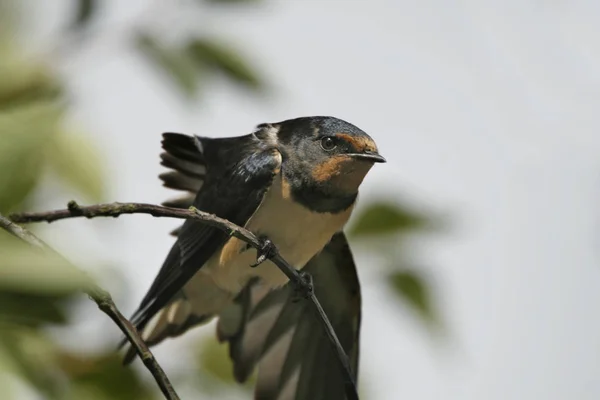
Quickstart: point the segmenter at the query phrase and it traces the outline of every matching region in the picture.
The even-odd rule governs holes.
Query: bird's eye
[[[329,137],[324,137],[321,141],[321,146],[324,150],[329,151],[330,151],[336,148],[337,146],[336,140],[334,138],[327,136]]]

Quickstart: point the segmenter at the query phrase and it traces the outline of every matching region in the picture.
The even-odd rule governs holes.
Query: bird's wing
[[[262,400],[345,400],[343,377],[329,342],[308,301],[294,299],[294,291],[291,285],[266,293],[256,284],[251,284],[237,297],[235,305],[229,307],[220,317],[217,329],[219,340],[229,342],[231,357],[234,363],[234,375],[238,381],[243,382],[248,378],[257,365],[259,369],[254,398]],[[355,380],[358,372],[359,336],[361,313],[360,287],[353,258],[344,233],[337,233],[325,248],[303,268],[313,276],[315,293],[324,308],[345,351],[349,357]]]
[[[171,205],[181,206],[189,200],[197,189],[192,205],[199,209],[229,220],[235,224],[243,226],[259,206],[274,177],[281,165],[281,155],[274,149],[267,146],[253,134],[234,138],[215,139],[171,133],[165,133],[163,137],[163,146],[162,163],[175,171],[160,176],[166,186],[189,191],[188,195]],[[217,229],[196,221],[188,220],[179,229],[178,238],[168,255],[158,275],[141,303],[132,320],[138,330],[143,329],[150,319],[174,297],[198,270],[229,238],[227,234]]]

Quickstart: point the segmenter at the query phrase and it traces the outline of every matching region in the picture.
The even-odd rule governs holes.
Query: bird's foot
[[[277,250],[274,244],[268,238],[264,237],[260,237],[259,240],[261,244],[259,249],[257,249],[257,258],[256,263],[252,264],[251,267],[254,268],[258,266],[268,259],[272,257],[276,254]]]
[[[294,293],[292,298],[292,302],[296,303],[297,302],[309,298],[313,294],[314,290],[313,279],[311,274],[303,271],[299,271],[300,278],[305,283],[302,285],[294,285]]]

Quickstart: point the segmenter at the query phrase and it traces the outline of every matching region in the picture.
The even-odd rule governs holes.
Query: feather
[[[198,171],[201,165],[206,167],[206,175],[199,191],[192,203],[197,208],[229,220],[243,227],[259,206],[281,164],[281,156],[272,149],[261,147],[254,136],[248,135],[225,139],[215,139],[185,136],[180,134],[164,134],[163,147],[173,158],[196,163],[196,167],[178,161],[170,163],[181,170],[160,175],[166,186],[171,186],[180,190],[192,191],[199,180],[188,172],[192,170]],[[144,330],[154,316],[165,307],[171,307],[172,302],[180,298],[182,289],[214,253],[228,241],[230,237],[219,229],[188,219],[177,231],[178,238],[168,255],[152,285],[131,320],[138,330]],[[156,333],[149,333],[154,345],[166,337],[180,334],[191,326],[191,322],[204,321],[212,315],[190,310],[195,318],[182,324],[170,323],[160,326]],[[187,173],[181,173],[185,166]],[[210,305],[206,303],[206,309],[210,309]],[[207,153],[202,154],[199,149]]]
[[[311,308],[305,301],[294,301],[294,291],[289,285],[269,293],[261,292],[259,284],[253,284],[236,298],[237,306],[246,313],[234,325],[229,320],[229,326],[219,320],[217,337],[230,343],[230,355],[234,363],[234,375],[238,381],[243,382],[251,375],[254,368],[258,365],[258,376],[254,398],[264,400],[314,400],[345,400],[343,375],[331,350],[329,341]],[[343,347],[349,356],[355,379],[357,375],[361,302],[359,284],[353,258],[343,233],[336,234],[329,244],[307,264],[304,270],[312,275],[316,294],[330,319]]]

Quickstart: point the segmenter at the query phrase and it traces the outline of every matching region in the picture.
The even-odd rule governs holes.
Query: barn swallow
[[[355,206],[360,184],[374,164],[385,162],[372,138],[354,125],[333,117],[303,117],[275,123],[260,124],[252,133],[238,137],[212,138],[174,133],[163,133],[161,164],[172,170],[159,176],[166,187],[187,192],[184,196],[162,204],[185,209],[191,206],[226,219],[270,240],[293,267],[312,275],[314,288],[350,360],[355,377],[357,373],[361,298],[355,265],[343,229]],[[229,342],[236,380],[244,382],[258,364],[259,370],[255,394],[257,399],[344,399],[344,380],[316,317],[304,302],[297,301],[285,275],[269,260],[252,269],[259,253],[244,242],[217,229],[189,219],[173,232],[177,238],[157,276],[131,320],[149,346],[155,345],[169,337],[175,337],[218,316],[217,335],[220,342]],[[130,348],[123,361],[128,364],[136,355]]]

